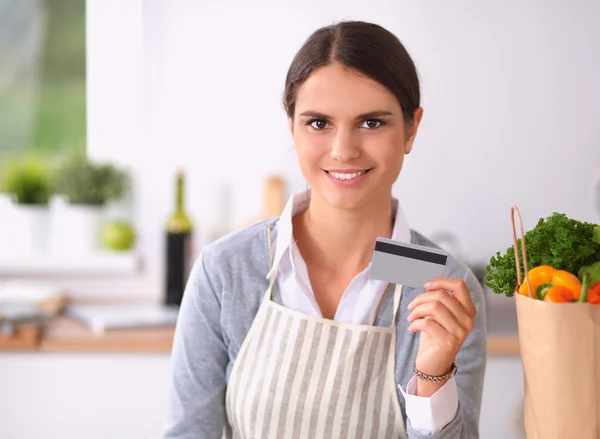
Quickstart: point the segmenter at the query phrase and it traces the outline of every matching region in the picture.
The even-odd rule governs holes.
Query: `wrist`
[[[455,361],[448,362],[444,361],[443,363],[433,364],[424,364],[417,359],[414,364],[413,369],[416,375],[424,377],[424,378],[435,377],[435,378],[444,376],[452,373],[454,369],[455,365]]]
[[[444,384],[456,374],[457,370],[456,362],[454,361],[450,366],[443,368],[437,368],[442,370],[442,372],[432,373],[429,369],[426,373],[418,367],[416,362],[413,368],[417,379],[416,386],[416,392],[417,396],[429,397],[436,393]],[[435,370],[436,368],[430,368]]]

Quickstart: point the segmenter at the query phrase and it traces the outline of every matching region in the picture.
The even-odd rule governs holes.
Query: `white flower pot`
[[[46,251],[47,245],[49,209],[47,205],[27,205],[17,204],[14,197],[9,195],[3,194],[0,200],[0,254],[7,256],[28,256],[32,254],[38,254]]]
[[[45,205],[27,205],[17,204],[12,197],[4,195],[0,201],[0,233],[1,253],[11,256],[24,256],[46,252],[47,246],[49,211],[49,207]]]
[[[9,246],[12,241],[10,241],[11,234],[10,230],[14,221],[12,217],[14,207],[13,205],[13,201],[10,195],[4,193],[0,193],[0,252],[2,252],[5,248]]]
[[[87,255],[97,252],[100,248],[100,238],[99,240],[100,227],[103,217],[103,208],[99,206],[77,205],[70,205],[61,198],[52,199],[49,241],[49,249],[52,254]]]
[[[15,209],[18,220],[22,228],[21,238],[25,249],[29,249],[29,253],[42,253],[47,250],[49,215],[49,207],[45,205],[36,206],[32,205],[17,205]]]

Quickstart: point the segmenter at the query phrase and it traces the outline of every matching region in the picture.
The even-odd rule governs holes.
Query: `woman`
[[[477,438],[486,351],[485,309],[482,289],[472,273],[460,262],[450,257],[444,275],[419,288],[390,285],[369,278],[369,269],[377,236],[434,247],[433,243],[407,226],[398,200],[392,197],[392,186],[399,174],[405,157],[412,149],[422,115],[418,77],[413,62],[398,39],[380,26],[363,22],[344,22],[317,30],[306,42],[291,64],[286,80],[284,104],[302,173],[311,189],[292,196],[281,215],[241,230],[208,246],[195,264],[183,299],[173,349],[173,381],[165,439],[237,437],[242,438]]]

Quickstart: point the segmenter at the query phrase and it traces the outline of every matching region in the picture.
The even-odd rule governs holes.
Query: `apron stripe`
[[[347,359],[349,347],[352,336],[352,331],[345,329],[343,340],[341,343],[341,351],[332,364],[332,370],[330,373],[330,378],[333,382],[330,387],[324,388],[324,393],[330,395],[330,399],[326,407],[328,407],[325,425],[321,423],[319,425],[319,429],[322,433],[322,435],[319,439],[328,439],[334,437],[332,434],[334,417],[339,400],[339,395],[341,387],[341,381],[343,377],[343,373],[340,373],[340,363],[343,367],[347,362]],[[321,414],[325,414],[325,410],[321,410]]]
[[[378,415],[376,414],[374,422],[373,430],[378,432],[377,438],[383,438],[387,427],[390,423],[389,418],[389,414],[390,398],[384,397],[388,393],[385,388],[386,383],[385,378],[387,376],[387,364],[383,366],[386,370],[382,374],[383,379],[380,380],[377,386],[377,392],[383,400]],[[385,344],[385,352],[392,348],[392,337],[386,337]]]
[[[233,368],[228,387],[232,389],[231,402],[231,412],[235,418],[231,420],[234,422],[234,432],[236,436],[241,434],[240,431],[242,427],[242,405],[243,399],[239,394],[240,386],[240,382],[247,382],[250,371],[254,365],[254,360],[255,362],[258,356],[248,356],[248,351],[253,351],[261,345],[256,340],[256,335],[252,331],[247,334],[246,340],[240,349],[236,363],[241,366],[239,373],[235,374]],[[256,329],[259,335],[259,340],[264,339],[268,321],[273,311],[272,308],[266,308],[261,314],[260,310],[257,314]],[[233,407],[235,403],[235,410]]]
[[[390,413],[392,409],[391,408],[389,404],[388,403],[387,422],[387,429],[385,434],[385,438],[388,439],[394,439],[394,431],[393,433],[394,425],[393,419],[394,418],[390,419]],[[386,399],[390,400],[387,398],[386,398]]]
[[[256,389],[253,393],[255,396],[251,404],[252,408],[251,415],[249,419],[251,426],[249,430],[252,437],[256,437],[257,433],[255,430],[259,425],[259,419],[264,419],[265,413],[260,408],[262,396],[268,384],[264,381],[272,376],[271,366],[274,364],[273,353],[278,353],[279,346],[276,339],[281,339],[281,331],[277,330],[282,316],[281,312],[275,312],[272,317],[273,323],[268,333],[272,335],[273,339],[271,342],[262,341],[267,347],[264,357],[263,363],[258,363],[254,375],[259,377],[257,381]],[[256,373],[256,371],[261,371],[264,373]]]
[[[274,437],[278,437],[277,429],[280,424],[280,420],[281,412],[287,410],[284,395],[288,395],[285,391],[289,392],[289,389],[285,389],[285,385],[292,382],[288,379],[292,365],[296,366],[298,361],[292,361],[295,354],[299,352],[294,341],[297,340],[300,328],[302,323],[306,326],[305,322],[293,319],[289,315],[287,318],[290,325],[290,333],[284,338],[286,347],[281,364],[281,368],[277,372],[278,375],[274,378],[269,401],[266,411],[270,417],[270,422],[265,424],[265,428],[261,437],[265,438]],[[276,401],[281,401],[281,403],[273,403]]]
[[[348,431],[350,427],[350,423],[352,420],[352,408],[354,405],[354,399],[360,376],[360,366],[366,358],[365,352],[368,348],[367,344],[369,340],[367,332],[361,332],[357,350],[354,354],[354,361],[350,370],[352,371],[352,376],[350,379],[348,396],[346,398],[343,411],[342,411],[344,422],[340,436],[343,437],[348,437]]]
[[[327,381],[331,381],[331,377],[335,374],[335,367],[332,371],[332,365],[333,361],[340,353],[335,351],[339,348],[341,338],[337,336],[339,329],[337,326],[331,326],[331,332],[326,349],[324,362],[321,368],[320,378],[317,384],[317,397],[314,405],[319,408],[315,411],[312,411],[312,415],[309,428],[308,437],[315,438],[317,431],[317,427],[319,420],[326,411],[330,401],[324,401],[324,396],[328,394],[325,388]]]
[[[356,423],[359,415],[358,411],[360,406],[363,386],[365,382],[365,374],[367,367],[367,363],[374,359],[369,357],[368,353],[372,344],[373,337],[373,333],[364,332],[365,336],[365,341],[362,346],[362,352],[356,355],[354,367],[356,371],[356,378],[352,380],[352,392],[349,396],[347,402],[349,405],[347,414],[349,418],[344,427],[343,434],[344,437],[353,438],[356,433]]]
[[[283,330],[276,331],[276,335],[273,344],[273,350],[270,356],[265,373],[267,378],[263,384],[259,385],[259,389],[262,389],[260,397],[257,406],[257,410],[258,416],[252,419],[256,419],[255,434],[261,438],[265,438],[270,426],[273,402],[272,394],[273,394],[278,381],[283,357],[279,354],[286,346],[282,344],[289,338],[291,319],[279,311],[277,317],[282,319]],[[274,326],[277,327],[277,322]]]
[[[306,379],[308,377],[312,377],[316,359],[318,342],[321,337],[321,334],[324,328],[323,324],[315,327],[315,332],[308,358],[307,357],[303,357],[306,364],[305,379],[303,379],[297,404],[300,408],[304,407],[304,412],[300,409],[298,415],[295,419],[293,433],[291,437],[301,437],[300,433],[307,407],[310,407],[310,401],[308,405],[306,400],[308,392],[308,387],[311,383],[311,379]]]
[[[374,376],[372,377],[373,385],[369,387],[369,391],[366,405],[364,410],[365,416],[358,425],[357,430],[357,438],[368,439],[371,435],[373,431],[378,431],[380,415],[380,406],[375,404],[375,398],[380,398],[384,396],[383,389],[386,371],[386,362],[375,363],[373,372]],[[385,352],[386,340],[390,339],[389,334],[382,334],[377,341],[377,350],[375,357],[379,359],[383,358]]]
[[[339,398],[334,419],[333,437],[344,437],[347,433],[347,427],[349,419],[348,407],[349,401],[352,397],[351,391],[356,378],[356,374],[357,370],[356,363],[360,361],[362,351],[361,346],[364,346],[364,340],[366,337],[366,332],[353,331],[353,336],[349,350],[348,360],[344,367],[344,377],[342,381]],[[342,433],[344,426],[346,432]]]
[[[304,409],[302,427],[300,431],[299,437],[310,437],[309,432],[312,424],[316,424],[318,412],[316,409],[319,405],[320,399],[317,395],[317,391],[322,396],[322,386],[327,376],[327,369],[323,366],[326,364],[328,365],[331,359],[331,348],[338,330],[333,327],[328,325],[323,327],[323,331],[318,344],[318,348],[315,349],[316,357],[314,363],[314,372],[309,382],[310,384],[307,391],[307,397],[304,405]]]
[[[289,372],[286,378],[279,418],[277,420],[278,425],[276,438],[283,438],[287,424],[287,420],[289,415],[288,410],[290,410],[290,398],[292,391],[292,387],[297,375],[298,368],[300,364],[300,357],[306,336],[308,332],[308,320],[302,320],[299,325],[298,333],[295,340],[290,340],[289,343],[294,346]]]
[[[355,431],[356,437],[361,438],[365,427],[365,423],[367,415],[367,407],[369,396],[369,390],[375,387],[369,385],[373,379],[373,375],[377,376],[377,372],[375,369],[378,365],[382,364],[382,359],[376,355],[379,353],[378,347],[382,338],[382,333],[377,332],[370,335],[371,341],[369,353],[367,357],[367,365],[366,370],[364,373],[364,380],[359,390],[360,391],[359,396],[360,404],[355,404],[355,409],[358,409],[358,413],[353,412],[352,419],[351,430]]]
[[[293,383],[289,398],[289,406],[285,418],[281,420],[284,424],[285,428],[285,434],[280,437],[292,438],[298,410],[297,410],[301,384],[302,385],[305,381],[306,375],[305,373],[307,362],[305,361],[312,347],[314,333],[316,325],[315,321],[309,320],[307,326],[305,336],[302,343],[302,348],[298,350],[301,352],[298,361],[298,368],[295,375],[293,377]]]
[[[267,333],[271,336],[274,332],[274,323],[277,318],[272,316],[266,319],[261,338],[259,339],[256,347],[257,351],[257,355],[249,361],[252,365],[248,368],[251,375],[248,387],[244,389],[240,389],[240,392],[246,392],[250,395],[254,396],[258,393],[260,388],[257,384],[258,380],[262,377],[264,378],[264,373],[255,373],[258,371],[264,371],[265,368],[269,350],[272,346],[273,342],[266,343]],[[253,405],[255,408],[255,399],[252,397],[248,398],[239,398],[245,402],[241,415],[243,416],[241,428],[244,431],[249,432],[251,427],[254,423],[253,414]]]

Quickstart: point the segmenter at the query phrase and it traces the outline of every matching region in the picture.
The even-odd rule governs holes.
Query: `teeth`
[[[359,171],[361,172],[351,173],[347,173],[327,172],[331,175],[340,180],[350,180],[355,178],[365,173],[367,171]]]

